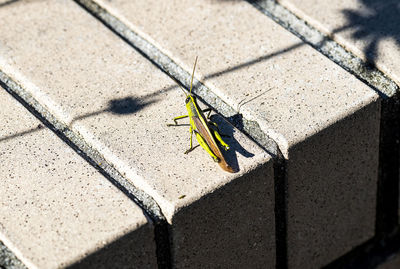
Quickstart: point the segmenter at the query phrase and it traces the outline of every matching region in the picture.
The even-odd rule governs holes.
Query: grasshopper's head
[[[194,104],[194,101],[195,103],[194,98],[192,94],[188,94],[185,100],[186,105],[187,104],[191,102],[193,102]]]

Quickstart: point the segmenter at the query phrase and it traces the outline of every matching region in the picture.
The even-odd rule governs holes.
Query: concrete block
[[[192,268],[208,262],[220,267],[238,258],[244,264],[262,264],[273,268],[275,261],[273,175],[271,156],[226,122],[220,121],[222,132],[231,136],[225,140],[233,148],[226,154],[230,161],[240,169],[238,173],[230,174],[222,170],[203,149],[198,148],[185,156],[184,152],[189,146],[189,126],[167,127],[173,117],[187,113],[185,107],[185,96],[172,80],[83,9],[71,1],[32,1],[15,3],[0,9],[0,30],[5,33],[1,40],[7,49],[0,51],[0,68],[18,82],[62,122],[68,124],[73,131],[88,143],[135,186],[152,196],[157,202],[171,225],[173,261],[176,267],[190,264]]]
[[[138,268],[157,268],[157,262],[153,226],[139,207],[78,155],[52,132],[44,126],[2,88],[0,88],[0,117],[2,124],[0,131],[0,205],[0,240],[29,268],[62,268],[68,266],[75,268],[108,268],[112,267],[129,268],[133,265]]]
[[[200,55],[196,76],[222,99],[243,114],[246,119],[256,121],[264,132],[276,141],[287,159],[288,209],[287,237],[290,268],[301,268],[307,260],[307,267],[316,268],[327,264],[372,237],[374,233],[378,158],[379,118],[380,106],[376,92],[272,21],[249,4],[241,1],[205,1],[199,2],[185,1],[162,3],[158,1],[129,1],[123,0],[109,1],[95,0],[109,12],[152,43],[190,73],[195,56]]]

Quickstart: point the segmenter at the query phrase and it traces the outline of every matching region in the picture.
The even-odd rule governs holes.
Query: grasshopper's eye
[[[190,97],[187,97],[185,100],[186,105],[190,100]]]

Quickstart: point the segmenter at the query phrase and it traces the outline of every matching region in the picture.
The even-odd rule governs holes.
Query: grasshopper
[[[189,117],[190,125],[189,131],[190,133],[190,148],[184,152],[187,154],[194,149],[192,138],[195,132],[196,138],[200,145],[212,157],[214,161],[219,163],[220,167],[225,171],[233,173],[234,171],[232,167],[227,163],[216,141],[217,139],[225,150],[229,150],[229,145],[224,142],[219,132],[217,124],[209,119],[210,118],[211,108],[203,110],[200,109],[196,98],[192,93],[193,79],[197,61],[197,57],[196,57],[191,78],[189,93],[188,94],[182,89],[186,96],[185,102],[188,113],[188,115],[179,116],[174,118],[173,120],[175,124],[167,124],[167,126],[178,126],[177,120]],[[209,112],[206,118],[204,112]]]

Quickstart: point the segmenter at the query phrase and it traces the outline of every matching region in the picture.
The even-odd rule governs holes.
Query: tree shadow
[[[123,98],[110,100],[106,108],[101,110],[95,111],[81,115],[73,119],[72,122],[73,122],[104,113],[110,113],[118,115],[128,115],[136,112],[151,104],[157,102],[156,97],[163,93],[168,92],[178,87],[178,85],[173,85],[140,97],[130,96]],[[204,81],[219,76],[242,69],[267,60],[269,59],[293,50],[305,45],[304,41],[298,43],[260,57],[255,58],[232,67],[209,74],[205,75]],[[41,128],[36,127],[31,129],[7,136],[0,137],[0,142],[2,142],[17,137],[29,134],[40,130]],[[10,0],[0,5],[10,4],[21,0]],[[8,86],[0,81],[0,85],[5,88]],[[249,101],[243,100],[247,103]],[[197,83],[193,86],[196,87]]]
[[[149,98],[139,98],[132,96],[118,99],[113,99],[108,102],[108,106],[104,109],[84,114],[77,117],[72,120],[70,124],[76,121],[91,117],[96,116],[103,113],[111,113],[117,115],[125,115],[132,114],[157,101],[156,99],[149,100],[145,100]],[[40,130],[43,128],[43,124],[38,124],[37,127],[33,128],[14,134],[2,137],[0,137],[0,142],[4,142],[11,139],[22,136],[31,134]]]
[[[342,13],[346,16],[347,24],[337,29],[333,30],[333,34],[347,30],[352,31],[352,38],[362,40],[366,41],[366,46],[364,50],[365,56],[369,64],[375,65],[378,55],[379,43],[385,39],[392,39],[400,48],[400,2],[397,0],[358,0],[362,5],[362,9],[358,10],[343,9]]]
[[[7,2],[7,0],[3,2],[1,0],[0,3],[0,8],[14,3],[19,1],[21,0],[8,0]]]
[[[152,246],[149,245],[153,243],[150,239],[150,244],[148,242],[148,234],[152,232],[148,227],[142,226],[135,230],[125,234],[121,237],[116,239],[83,258],[75,263],[65,267],[69,269],[94,268],[98,269],[105,268],[149,268],[153,266],[152,261],[156,260],[155,251],[154,252],[154,256],[151,255]]]

